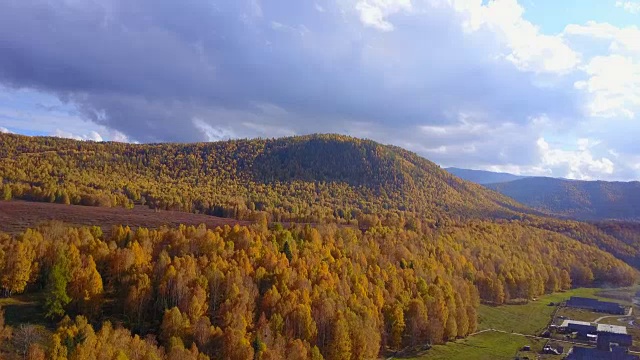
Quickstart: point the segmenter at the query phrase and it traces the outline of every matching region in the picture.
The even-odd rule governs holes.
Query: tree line
[[[476,330],[479,302],[498,304],[577,286],[600,284],[629,285],[637,280],[637,272],[609,254],[556,233],[513,222],[498,224],[480,220],[450,227],[418,231],[377,225],[364,232],[354,227],[333,225],[284,227],[262,219],[252,227],[228,226],[213,228],[185,226],[158,229],[115,227],[104,234],[100,227],[73,227],[52,223],[17,235],[0,234],[0,286],[7,297],[22,293],[40,295],[43,312],[55,329],[37,336],[24,336],[29,327],[24,324],[0,325],[0,350],[5,357],[72,359],[95,359],[99,354],[121,359],[279,359],[296,355],[300,359],[368,359],[403,349],[441,343],[466,336]]]

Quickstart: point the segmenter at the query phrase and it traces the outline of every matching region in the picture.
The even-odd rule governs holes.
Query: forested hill
[[[608,234],[589,224],[563,221],[543,216],[505,196],[479,185],[459,179],[422,157],[400,148],[340,135],[315,135],[274,139],[235,140],[210,143],[180,144],[147,144],[101,143],[46,137],[30,137],[0,133],[0,181],[3,199],[12,199],[93,206],[128,207],[139,204],[162,210],[175,210],[249,220],[265,217],[275,222],[328,223],[356,225],[364,229],[381,225],[415,231],[463,225],[471,220],[502,221],[521,221],[527,226],[558,232],[581,242],[604,249],[634,266],[640,266],[640,249],[619,236]]]
[[[210,360],[283,359],[288,353],[315,360],[373,359],[464,337],[476,331],[479,302],[500,305],[578,286],[630,286],[639,279],[640,255],[636,228],[613,227],[602,230],[593,225],[544,217],[505,196],[449,174],[436,165],[406,150],[343,136],[319,135],[268,140],[242,140],[193,144],[145,144],[100,143],[0,134],[0,173],[3,198],[98,206],[148,205],[153,208],[197,212],[253,221],[250,226],[228,225],[212,228],[180,225],[176,228],[121,224],[103,233],[104,221],[77,228],[53,222],[16,234],[0,234],[0,292],[38,297],[49,326],[58,326],[49,343],[32,351],[58,359],[90,359],[109,354],[109,358]],[[0,311],[0,334],[10,333]],[[0,359],[6,352],[0,337]]]
[[[508,173],[496,172],[479,170],[465,169],[450,167],[445,169],[447,171],[452,174],[465,180],[480,184],[491,184],[507,182],[522,179],[526,177]]]
[[[566,180],[553,178],[533,177],[504,183],[490,184],[486,186],[529,206],[555,214],[582,220],[623,220],[640,221],[640,182],[615,182]]]
[[[413,214],[428,224],[450,219],[489,218],[515,218],[532,211],[508,198],[449,174],[430,161],[400,148],[340,135],[316,135],[267,140],[238,140],[209,143],[183,144],[135,144],[86,142],[55,138],[0,134],[0,175],[4,182],[3,194],[5,198],[104,206],[130,206],[137,202],[155,208],[189,211],[243,219],[250,218],[258,212],[266,212],[275,220],[285,221],[349,223],[357,219],[361,222],[376,223],[380,215],[395,217],[399,214]]]

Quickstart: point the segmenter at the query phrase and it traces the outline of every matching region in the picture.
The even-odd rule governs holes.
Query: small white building
[[[619,334],[627,334],[627,328],[624,326],[613,325],[603,324],[598,324],[597,327],[597,331],[599,332],[603,332]]]

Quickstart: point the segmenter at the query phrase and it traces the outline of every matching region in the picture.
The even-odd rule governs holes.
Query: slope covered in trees
[[[163,210],[177,210],[255,221],[253,226],[154,228],[94,227],[74,228],[53,224],[19,234],[0,234],[0,288],[8,296],[25,292],[41,296],[41,307],[57,331],[27,346],[10,335],[0,320],[0,350],[10,356],[91,359],[99,352],[109,358],[152,359],[281,359],[286,354],[299,354],[301,359],[368,359],[406,347],[444,342],[474,332],[478,302],[501,304],[575,286],[634,284],[639,273],[627,264],[640,266],[640,248],[632,244],[635,230],[605,229],[594,225],[545,217],[495,192],[453,176],[427,160],[403,149],[338,135],[319,135],[269,140],[240,140],[202,144],[136,144],[100,143],[0,134],[0,173],[3,199],[128,208],[136,204]],[[291,220],[291,229],[276,223]]]
[[[243,140],[190,144],[143,144],[99,143],[53,138],[0,134],[0,178],[2,198],[84,205],[129,207],[139,204],[155,209],[176,210],[248,220],[267,215],[268,221],[288,221],[310,223],[333,223],[357,225],[364,229],[379,224],[417,231],[465,222],[471,219],[522,219],[540,228],[559,232],[587,244],[599,246],[635,266],[640,265],[640,250],[632,249],[624,240],[583,223],[564,222],[536,215],[534,211],[483,187],[457,178],[426,159],[400,148],[339,135],[316,135],[268,140]]]
[[[499,224],[477,221],[436,231],[417,232],[381,226],[373,227],[364,233],[354,228],[328,225],[317,228],[299,225],[289,229],[276,225],[269,228],[264,220],[250,227],[230,226],[208,230],[204,226],[155,229],[115,227],[107,238],[98,227],[70,228],[55,223],[14,236],[0,234],[0,285],[5,295],[26,292],[42,293],[42,305],[49,320],[59,322],[57,331],[24,345],[19,338],[6,337],[0,347],[6,356],[40,354],[59,359],[123,358],[134,359],[284,359],[296,354],[298,359],[373,359],[386,352],[427,343],[439,343],[468,335],[476,329],[478,301],[500,304],[515,298],[531,298],[546,292],[601,283],[627,285],[636,281],[636,271],[609,254],[553,232],[532,228],[517,222]]]
[[[356,220],[377,221],[366,215],[386,216],[390,214],[411,213],[431,223],[448,219],[489,218],[512,218],[531,211],[506,197],[501,196],[474,184],[458,179],[427,160],[403,149],[339,135],[319,135],[268,140],[239,140],[211,143],[189,144],[146,144],[96,143],[53,138],[28,137],[0,133],[0,175],[3,185],[2,198],[103,206],[130,206],[137,202],[155,208],[181,210],[242,219],[250,218],[260,211],[265,211],[276,221],[325,222],[347,223]]]
[[[531,177],[514,181],[485,185],[489,188],[495,190],[524,204],[543,211],[580,220],[629,220],[636,221],[640,220],[640,182],[624,182],[582,181],[537,177]]]

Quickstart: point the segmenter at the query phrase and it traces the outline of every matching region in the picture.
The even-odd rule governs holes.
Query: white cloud
[[[589,76],[588,80],[575,82],[575,87],[586,92],[592,98],[587,106],[589,112],[592,116],[605,117],[614,117],[621,116],[629,118],[635,118],[637,109],[640,109],[640,63],[632,58],[619,55],[611,55],[607,56],[598,56],[592,59],[583,69]]]
[[[612,118],[616,117],[635,118],[637,112],[640,108],[640,27],[630,26],[621,28],[607,23],[601,23],[590,21],[584,25],[568,24],[563,33],[571,38],[584,37],[592,43],[596,40],[604,41],[608,46],[608,54],[599,54],[591,58],[581,69],[588,77],[583,80],[576,81],[574,85],[576,89],[583,91],[588,95],[587,111],[591,116],[598,117]]]
[[[215,141],[226,140],[237,137],[232,130],[226,128],[220,127],[215,127],[198,118],[193,119],[193,123],[206,137],[208,141]]]
[[[24,89],[13,92],[0,87],[0,121],[4,127],[0,127],[0,133],[4,130],[11,132],[6,127],[13,129],[19,133],[29,133],[43,135],[47,135],[80,140],[129,142],[133,142],[130,138],[121,132],[86,120],[79,115],[77,109],[73,105],[64,103],[50,95],[30,89]]]
[[[129,137],[119,131],[116,130],[115,132],[114,130],[111,136],[111,141],[127,143],[132,142],[129,138]],[[136,143],[138,142],[133,142]]]
[[[6,133],[11,134],[12,132],[6,128],[4,127],[0,127],[0,133]]]
[[[617,2],[616,0],[616,7],[619,7],[632,14],[640,14],[640,2],[636,1],[622,1],[618,0]]]
[[[564,73],[574,70],[581,60],[580,55],[568,45],[562,35],[543,35],[537,26],[523,18],[524,8],[515,0],[494,0],[483,6],[482,0],[450,0],[456,10],[467,16],[464,26],[467,31],[476,31],[486,28],[496,33],[500,39],[509,47],[510,52],[502,55],[523,70],[541,72]]]
[[[640,55],[640,30],[637,26],[617,27],[608,23],[600,23],[593,21],[588,21],[585,25],[571,24],[565,27],[563,34],[567,36],[585,36],[596,39],[610,41],[609,51],[613,53],[626,54],[636,54]]]
[[[90,140],[98,142],[102,142],[103,140],[102,136],[98,133],[96,131],[92,131],[87,135],[86,136],[87,140]]]
[[[73,139],[75,140],[88,141],[103,142],[103,137],[99,133],[95,131],[91,131],[87,134],[77,135],[79,134],[74,134],[70,132],[58,129],[57,129],[50,135],[56,137]]]
[[[547,126],[544,121],[538,120],[525,124],[520,124],[507,121],[500,122],[490,121],[480,114],[459,113],[457,123],[438,125],[421,125],[409,133],[402,134],[394,143],[411,150],[415,151],[444,166],[450,166],[487,169],[494,165],[508,165],[514,167],[525,167],[538,161],[538,154],[536,150],[536,140],[543,128]]]
[[[539,168],[546,169],[550,169],[553,174],[557,176],[561,176],[572,179],[585,180],[590,180],[596,178],[602,178],[613,174],[615,169],[614,163],[606,157],[596,158],[593,153],[593,148],[599,144],[599,142],[589,139],[584,138],[577,141],[575,149],[570,150],[552,147],[542,136],[537,142],[538,151],[540,152],[541,161]]]
[[[390,31],[394,30],[394,25],[385,18],[391,15],[403,11],[410,11],[412,8],[411,0],[361,0],[355,5],[355,9],[359,12],[360,20],[364,25],[376,28],[382,31]]]

